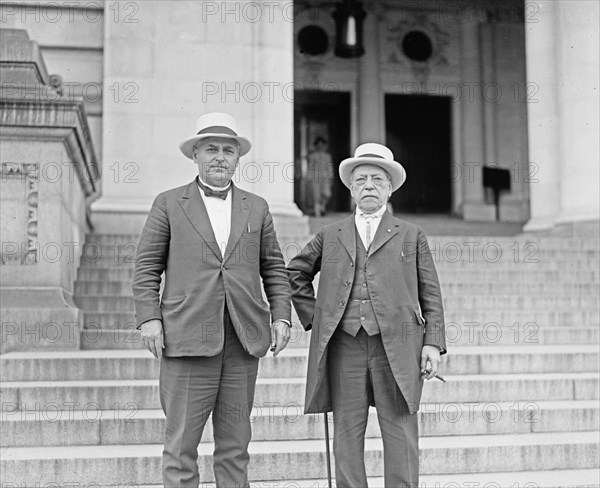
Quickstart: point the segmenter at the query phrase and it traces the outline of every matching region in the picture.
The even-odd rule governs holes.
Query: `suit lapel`
[[[232,210],[230,236],[229,237],[225,253],[224,262],[228,259],[240,238],[248,222],[250,207],[245,194],[232,184]]]
[[[393,217],[387,210],[383,215],[372,242],[369,248],[369,257],[373,254],[379,249],[388,241],[397,234],[398,230],[396,226],[393,221]]]
[[[339,231],[338,237],[341,243],[348,253],[352,261],[355,262],[356,258],[356,236],[355,215],[353,214],[349,217],[340,222]]]
[[[200,236],[206,243],[208,248],[222,261],[222,257],[218,246],[216,240],[206,209],[195,180],[186,187],[183,195],[178,200],[180,205],[184,213],[190,222],[194,227]]]

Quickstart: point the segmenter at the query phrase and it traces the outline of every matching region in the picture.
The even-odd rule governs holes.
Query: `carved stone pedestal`
[[[2,241],[0,275],[1,312],[0,353],[16,350],[79,348],[81,313],[72,301],[73,286],[88,226],[89,205],[99,194],[99,176],[82,99],[64,99],[55,85],[51,87],[45,65],[36,43],[29,40],[26,32],[21,30],[1,30],[0,73],[2,81],[0,88],[0,127],[1,211],[0,228]]]

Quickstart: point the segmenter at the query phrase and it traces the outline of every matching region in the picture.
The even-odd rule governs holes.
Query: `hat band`
[[[357,158],[368,157],[374,157],[382,159],[386,159],[385,158],[379,155],[375,154],[368,153],[366,154],[362,154],[358,156],[354,156]]]
[[[235,136],[238,134],[229,128],[224,126],[211,126],[206,128],[205,128],[196,133],[198,134],[196,135],[200,135],[208,133],[212,134],[216,133],[220,133],[224,135]]]

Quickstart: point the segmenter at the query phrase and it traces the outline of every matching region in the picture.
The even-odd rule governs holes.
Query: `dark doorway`
[[[309,215],[313,214],[313,205],[311,175],[308,170],[308,158],[316,140],[320,138],[326,139],[333,166],[333,172],[330,176],[331,184],[331,196],[326,208],[326,212],[341,212],[350,210],[350,194],[339,178],[337,169],[341,161],[350,156],[350,94],[346,92],[339,92],[308,90],[299,90],[295,92],[294,111],[294,155],[295,173],[294,196],[295,202],[304,213]]]
[[[403,186],[392,195],[391,203],[395,212],[422,213],[449,213],[451,209],[451,97],[386,94],[385,99],[386,129],[386,143],[393,152],[397,161],[403,165],[407,174],[407,179]]]

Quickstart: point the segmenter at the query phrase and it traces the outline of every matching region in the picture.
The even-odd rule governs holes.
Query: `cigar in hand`
[[[434,378],[435,378],[443,382],[447,382],[446,381],[440,374],[439,376],[437,372],[436,372],[434,376]],[[421,373],[424,375],[428,374],[431,372],[426,370],[421,370]]]

